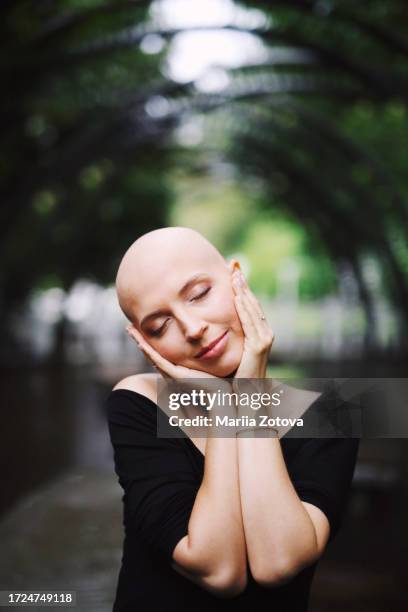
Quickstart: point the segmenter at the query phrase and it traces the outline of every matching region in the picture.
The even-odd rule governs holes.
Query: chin
[[[230,358],[223,363],[223,361],[221,358],[219,363],[210,364],[209,363],[207,367],[203,365],[197,368],[211,375],[216,376],[220,378],[224,378],[229,376],[234,373],[237,369],[239,365],[241,360],[240,355],[236,358]]]
[[[238,365],[234,366],[229,365],[227,366],[214,367],[213,375],[221,378],[225,378],[232,375],[237,369]]]

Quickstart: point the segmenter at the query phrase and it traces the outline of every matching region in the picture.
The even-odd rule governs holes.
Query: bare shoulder
[[[113,390],[117,390],[121,389],[133,391],[144,395],[156,403],[157,401],[157,388],[156,386],[159,375],[154,373],[142,373],[140,374],[132,375],[125,378],[116,384]]]

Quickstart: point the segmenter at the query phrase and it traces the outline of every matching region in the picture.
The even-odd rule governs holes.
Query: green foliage
[[[318,298],[336,290],[336,277],[331,260],[325,253],[323,248],[312,241],[301,225],[282,216],[263,211],[265,203],[260,202],[256,189],[250,189],[250,184],[238,184],[232,180],[216,181],[209,176],[190,177],[176,174],[171,179],[176,198],[169,221],[173,225],[185,225],[201,232],[227,256],[234,254],[242,255],[249,266],[251,287],[257,292],[274,297],[279,289],[278,284],[284,282],[283,274],[294,267],[299,278],[299,298],[305,301]],[[268,206],[273,210],[275,205],[272,201]]]
[[[265,27],[250,31],[269,48],[270,58],[257,65],[229,70],[230,84],[219,94],[203,94],[192,87],[171,82],[161,69],[167,46],[157,55],[144,54],[140,45],[146,32],[150,0],[115,2],[104,0],[63,0],[31,3],[27,0],[5,0],[0,7],[0,31],[3,47],[0,69],[2,77],[0,163],[2,254],[3,272],[0,289],[4,306],[55,277],[67,288],[77,277],[88,276],[103,282],[111,281],[121,253],[137,235],[169,222],[196,227],[208,235],[224,253],[244,251],[252,265],[254,282],[261,291],[276,292],[280,271],[292,260],[299,273],[301,299],[320,297],[335,286],[335,265],[346,262],[355,275],[370,330],[375,323],[373,299],[361,265],[366,253],[376,258],[382,269],[388,293],[396,309],[408,321],[408,182],[406,170],[408,161],[408,43],[406,37],[407,4],[401,0],[371,0],[368,5],[347,0],[240,1],[241,5],[266,11]],[[170,137],[176,124],[195,113],[202,117],[212,113],[216,127],[211,138],[204,139],[202,147],[183,151]],[[198,163],[234,167],[233,178],[214,190],[188,159],[195,157]],[[147,112],[146,103],[156,95],[170,111],[166,117]],[[167,44],[176,32],[159,31]],[[174,211],[170,211],[174,191],[178,199]],[[185,169],[183,177],[176,176],[180,163]]]
[[[104,50],[109,41],[125,28],[143,23],[149,2],[112,3],[101,0],[81,2],[71,0],[37,4],[20,0],[1,7],[0,31],[4,45],[0,67],[4,89],[0,99],[3,121],[0,149],[0,181],[3,197],[1,217],[3,271],[0,289],[3,309],[15,300],[23,299],[35,286],[48,286],[51,279],[67,289],[78,277],[89,277],[101,282],[112,282],[119,259],[124,250],[139,235],[164,222],[171,197],[164,176],[169,164],[169,154],[159,144],[172,125],[149,125],[150,119],[144,112],[144,104],[156,87],[163,85],[158,78],[160,56],[144,55],[137,44]]]
[[[175,202],[169,218],[170,225],[184,225],[202,232],[223,253],[227,254],[241,249],[248,227],[259,212],[257,208],[257,203],[248,191],[233,181],[221,181],[213,180],[210,176],[190,177],[173,175],[172,184],[175,195]]]
[[[308,253],[307,244],[309,240],[302,227],[279,217],[271,218],[260,216],[249,228],[241,249],[248,259],[250,267],[250,282],[255,290],[268,295],[280,295],[285,291],[285,287],[299,287],[299,298],[306,301],[316,299],[334,291],[336,287],[336,277],[330,259],[322,253],[317,258],[316,253]]]

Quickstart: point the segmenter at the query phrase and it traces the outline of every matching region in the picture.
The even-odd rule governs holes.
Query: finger
[[[236,295],[240,295],[243,301],[243,305],[246,309],[252,321],[254,328],[261,338],[266,330],[266,325],[265,327],[266,320],[264,316],[260,305],[254,294],[250,290],[241,271],[237,270],[233,276],[233,284]]]
[[[161,375],[164,380],[168,380],[170,381],[174,380],[174,377],[173,377],[159,369],[156,365],[155,368],[155,370]]]
[[[266,319],[261,306],[259,302],[254,294],[250,289],[248,286],[244,291],[248,297],[249,300],[253,306],[259,319],[262,321],[266,321]]]
[[[126,328],[126,330],[130,337],[132,337],[136,342],[140,350],[145,353],[146,352],[145,345],[147,344],[144,339],[144,338],[140,332],[133,326],[130,326]]]
[[[255,304],[253,302],[250,298],[246,291],[243,291],[241,295],[242,304],[246,311],[248,316],[250,318],[254,331],[261,340],[265,330],[264,322],[261,318]]]
[[[274,340],[275,335],[266,318],[256,298],[249,290],[249,293],[244,292],[244,303],[247,303],[247,308],[252,318],[254,325],[258,331],[259,337],[261,341],[270,342],[271,347]]]
[[[154,349],[150,345],[146,344],[140,345],[140,348],[144,354],[151,363],[155,369],[159,371],[164,377],[169,378],[176,378],[176,366],[164,358]]]
[[[261,306],[259,302],[254,294],[251,290],[242,272],[239,270],[239,280],[238,284],[240,287],[243,293],[247,295],[249,299],[256,311],[260,319],[263,320],[264,314]]]
[[[235,301],[236,309],[242,325],[245,336],[247,339],[253,338],[254,334],[257,333],[255,328],[251,317],[244,303],[242,295],[235,295]]]
[[[239,295],[242,290],[244,286],[244,278],[242,274],[239,270],[235,270],[232,275],[231,280],[235,295]]]
[[[248,300],[251,305],[251,312],[254,313],[254,323],[257,328],[262,339],[266,339],[267,336],[271,336],[273,344],[275,335],[266,318],[264,314],[261,306],[255,295],[253,293],[248,287],[247,291],[244,291],[244,295],[246,295]]]
[[[169,374],[162,370],[157,366],[155,366],[156,370],[164,377],[162,378],[168,379],[172,379],[172,375],[171,377]]]
[[[136,341],[138,345],[142,343],[144,339],[142,335],[133,325],[130,325],[126,327],[126,332]]]
[[[155,367],[160,370],[163,375],[166,374],[170,377],[175,377],[176,373],[175,370],[176,366],[169,361],[164,358],[152,347],[145,341],[141,333],[133,326],[129,326],[127,329],[128,334],[134,338],[138,345],[141,350],[144,354]]]
[[[133,326],[128,326],[127,331],[131,337],[135,340],[141,350],[145,351],[147,354],[153,358],[157,352],[145,340],[142,334]]]
[[[253,317],[254,323],[260,334],[262,336],[269,330],[269,326],[265,316],[261,307],[256,297],[248,287],[243,293],[247,301],[248,307],[252,317]]]
[[[245,320],[248,318],[249,313],[247,312],[247,308],[245,304],[244,298],[245,294],[244,287],[245,289],[245,281],[243,275],[239,269],[234,271],[232,278],[232,285],[234,290],[236,303],[240,305],[240,310]]]

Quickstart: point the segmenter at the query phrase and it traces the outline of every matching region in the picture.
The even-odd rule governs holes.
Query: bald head
[[[187,272],[197,268],[212,269],[226,267],[226,262],[218,250],[205,238],[197,231],[184,227],[165,227],[144,234],[133,243],[125,254],[120,264],[116,279],[116,288],[120,307],[130,321],[135,322],[135,312],[141,299],[153,292],[157,292],[158,283],[165,292],[167,280],[179,275],[181,279]]]

